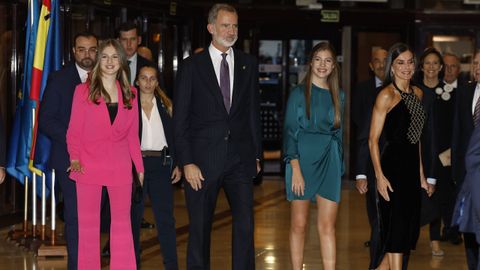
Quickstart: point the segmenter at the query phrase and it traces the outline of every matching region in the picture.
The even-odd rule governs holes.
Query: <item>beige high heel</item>
[[[430,244],[431,249],[432,253],[432,257],[433,256],[441,257],[445,255],[445,254],[444,250],[440,249],[440,246],[439,241],[431,241]]]

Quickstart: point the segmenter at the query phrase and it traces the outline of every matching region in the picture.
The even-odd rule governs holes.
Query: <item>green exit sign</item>
[[[339,10],[321,10],[322,19],[320,20],[323,22],[329,22],[338,23],[340,19],[340,14]]]

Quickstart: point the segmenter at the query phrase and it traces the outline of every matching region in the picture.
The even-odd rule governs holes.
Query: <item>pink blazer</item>
[[[71,160],[79,160],[85,173],[71,172],[70,178],[80,183],[113,186],[127,185],[132,183],[132,159],[138,172],[144,172],[138,133],[139,129],[137,91],[133,86],[132,90],[135,94],[135,98],[131,103],[133,107],[129,110],[124,108],[120,86],[117,80],[118,98],[118,112],[112,126],[110,122],[107,106],[103,98],[100,98],[98,105],[88,100],[89,85],[86,83],[80,84],[76,87],[73,99],[71,116],[66,137],[68,151]]]

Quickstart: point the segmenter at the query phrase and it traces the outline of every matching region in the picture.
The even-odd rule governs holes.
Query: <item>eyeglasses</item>
[[[79,48],[75,50],[75,51],[80,54],[86,54],[84,53],[92,54],[96,54],[97,52],[97,48],[95,47],[87,48],[89,49],[82,47]]]

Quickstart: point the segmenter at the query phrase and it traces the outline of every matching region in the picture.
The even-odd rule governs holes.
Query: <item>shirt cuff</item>
[[[429,184],[436,185],[437,179],[433,178],[427,178],[427,183]]]
[[[355,179],[358,180],[363,179],[361,180],[367,179],[367,176],[363,174],[359,174],[357,175],[356,175]]]

